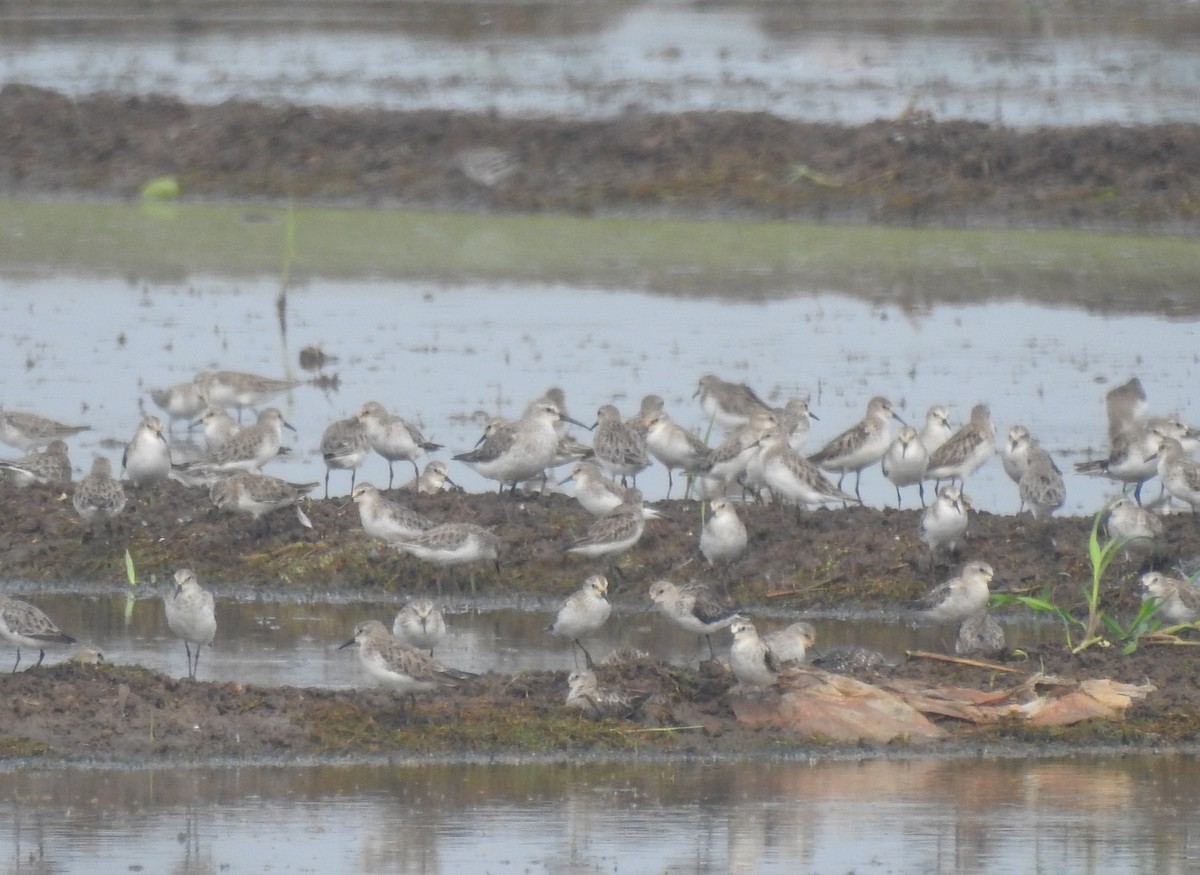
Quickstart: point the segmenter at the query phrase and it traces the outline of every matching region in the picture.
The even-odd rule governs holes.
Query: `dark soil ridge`
[[[483,755],[718,756],[889,754],[927,750],[965,754],[1058,744],[1083,749],[1155,750],[1200,742],[1200,689],[1195,648],[1155,645],[1121,657],[1118,647],[1097,646],[1075,656],[1059,645],[1029,650],[1008,664],[1022,672],[1154,684],[1158,690],[1133,706],[1124,721],[1091,720],[1073,727],[1035,729],[1011,721],[983,727],[942,720],[951,738],[933,745],[852,745],[739,725],[729,701],[733,679],[719,663],[683,670],[647,658],[601,670],[602,682],[654,694],[634,721],[591,721],[563,708],[566,672],[523,672],[513,676],[490,675],[411,705],[385,689],[327,690],[184,681],[132,666],[59,664],[0,676],[0,760],[116,762],[367,756],[469,757]],[[304,507],[315,527],[305,530],[289,510],[269,515],[259,524],[211,508],[203,492],[171,482],[132,497],[116,531],[90,534],[61,491],[42,486],[0,493],[0,547],[6,578],[58,586],[82,580],[125,586],[124,549],[128,548],[142,580],[163,580],[179,566],[193,566],[213,589],[388,599],[404,593],[469,591],[471,572],[459,569],[443,575],[364,536],[354,507],[342,499],[312,500]],[[926,549],[916,540],[917,510],[856,508],[802,513],[770,506],[742,508],[752,538],[747,558],[724,571],[707,570],[697,552],[700,506],[691,500],[661,503],[667,518],[650,522],[643,540],[612,570],[613,600],[646,606],[646,589],[657,578],[710,580],[753,613],[755,606],[782,613],[863,608],[892,610],[950,572],[947,565],[929,566]],[[481,565],[473,574],[479,593],[561,598],[600,565],[561,552],[592,520],[571,498],[449,494],[406,497],[411,506],[434,518],[468,520],[494,528],[503,540],[500,573]],[[1057,599],[1080,609],[1079,586],[1091,576],[1085,548],[1092,519],[1065,517],[1041,526],[1024,517],[978,514],[972,521],[964,555],[990,560],[1008,586],[1037,593],[1047,586]],[[1016,684],[1020,675],[913,659],[886,674],[991,690]],[[1118,559],[1105,580],[1105,608],[1128,617],[1136,608],[1138,566]],[[1170,557],[1200,554],[1193,516],[1167,516]]]
[[[941,122],[919,114],[857,126],[814,124],[743,113],[632,114],[600,121],[501,118],[493,114],[334,108],[231,101],[215,105],[189,105],[168,97],[95,94],[76,99],[35,87],[10,83],[0,90],[0,194],[137,198],[142,185],[157,176],[174,176],[188,198],[231,200],[286,199],[458,210],[720,216],[951,226],[1095,227],[1194,233],[1200,222],[1200,126],[1184,124],[1017,129],[972,122]],[[502,150],[514,169],[500,181],[468,178],[464,156],[481,147]]]
[[[1006,589],[1038,593],[1045,588],[1061,603],[1080,608],[1080,585],[1092,579],[1087,549],[1092,517],[1064,517],[1036,523],[1031,517],[973,513],[961,556],[939,556],[936,565],[917,536],[920,510],[860,507],[803,511],[775,506],[744,505],[740,510],[750,536],[746,557],[727,567],[710,568],[698,551],[702,504],[688,499],[655,502],[665,518],[649,521],[642,539],[613,566],[564,552],[571,542],[585,534],[593,519],[572,497],[449,492],[433,495],[387,494],[434,520],[469,522],[489,528],[501,538],[499,572],[488,562],[440,570],[365,535],[355,506],[345,497],[306,500],[302,506],[313,527],[304,529],[291,509],[273,512],[259,521],[214,509],[205,491],[168,481],[141,492],[128,487],[129,503],[113,530],[89,528],[75,512],[65,491],[48,486],[0,491],[0,546],[5,578],[30,585],[91,583],[126,586],[126,549],[141,580],[166,580],[179,567],[193,567],[206,587],[268,596],[392,598],[398,594],[564,597],[592,571],[609,574],[611,599],[645,601],[647,588],[657,579],[702,580],[718,585],[735,603],[804,611],[893,608],[919,596],[969,558],[990,562]],[[1137,611],[1139,563],[1117,560],[1106,579],[1106,606],[1128,612]],[[1190,514],[1166,515],[1166,559],[1200,556],[1200,535]]]

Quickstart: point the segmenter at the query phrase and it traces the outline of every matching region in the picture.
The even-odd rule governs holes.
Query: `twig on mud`
[[[804,587],[770,592],[766,593],[765,598],[769,599],[780,598],[785,598],[791,596],[804,594],[844,579],[844,575],[837,575],[818,581],[816,581],[808,586]]]
[[[919,651],[906,651],[906,656],[910,659],[926,659],[946,662],[968,666],[1017,674],[1026,674],[1022,670],[995,663],[989,661],[972,659],[918,650]]]
[[[700,725],[694,725],[692,726],[666,727],[654,727],[631,729],[623,729],[618,731],[625,734],[646,733],[672,732],[690,730],[701,730],[705,728]]]

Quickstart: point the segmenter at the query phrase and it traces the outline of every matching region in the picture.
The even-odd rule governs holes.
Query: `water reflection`
[[[110,771],[13,771],[0,786],[0,828],[9,833],[8,864],[17,871],[71,872],[124,871],[133,865],[148,871],[288,870],[429,873],[460,871],[523,872],[843,872],[848,871],[1025,873],[1034,871],[1183,873],[1199,847],[1189,824],[1197,803],[1197,761],[1189,756],[1112,760],[938,761],[839,763],[697,763],[351,766]]]
[[[357,622],[377,618],[390,628],[397,602],[313,603],[249,601],[239,597],[217,597],[218,632],[213,647],[203,649],[199,678],[208,681],[337,688],[373,686],[353,651],[336,649],[350,637]],[[544,632],[557,607],[550,603],[531,602],[518,609],[450,602],[446,606],[448,635],[434,655],[445,664],[468,671],[515,674],[523,670],[568,671],[576,666],[569,643]],[[75,638],[101,649],[111,663],[140,665],[172,675],[186,676],[183,645],[167,628],[161,599],[140,594],[130,609],[125,595],[90,595],[77,592],[50,593],[40,587],[21,596],[34,602]],[[618,599],[611,619],[586,645],[598,661],[616,650],[637,650],[674,664],[693,665],[708,652],[695,637],[682,632],[633,596]],[[893,661],[901,661],[908,650],[952,651],[956,629],[914,623],[897,612],[893,615],[809,617],[817,630],[820,647],[859,645],[877,649]],[[1058,627],[1023,620],[1006,628],[1011,647],[1029,647],[1058,638]],[[777,610],[755,612],[761,630],[779,629],[797,617]],[[728,650],[728,634],[713,636],[719,653]],[[52,663],[66,655],[51,649],[46,660]],[[19,593],[23,587],[6,583],[5,592]]]

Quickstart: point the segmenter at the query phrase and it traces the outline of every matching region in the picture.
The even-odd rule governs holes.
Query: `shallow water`
[[[1200,776],[1194,757],[1174,756],[1111,760],[976,761],[965,771],[960,761],[705,764],[697,762],[610,764],[435,765],[211,768],[119,771],[78,769],[12,771],[0,783],[0,834],[6,868],[19,872],[91,872],[338,871],[425,873],[476,871],[538,873],[797,872],[1180,873],[1189,871],[1199,849],[1192,825]]]
[[[915,112],[1018,126],[1193,121],[1200,88],[1200,15],[1188,5],[1145,3],[1093,8],[1047,5],[863,3],[846,4],[636,3],[407,3],[389,6],[386,17],[369,4],[330,7],[309,3],[257,8],[161,4],[154,10],[113,5],[10,11],[0,63],[0,77],[80,94],[98,90],[175,94],[188,101],[213,102],[245,97],[303,103],[491,111],[509,115],[599,117],[635,110],[675,112],[699,110],[763,111],[790,118],[857,123]]]
[[[668,270],[688,263],[678,242],[689,224],[577,222],[558,232],[563,247],[581,246],[575,262],[559,251],[514,276],[509,267],[520,248],[507,235],[526,220],[460,218],[449,224],[411,217],[410,239],[438,241],[449,255],[473,239],[485,257],[439,268],[388,261],[380,277],[367,249],[354,274],[346,264],[301,263],[280,316],[278,269],[254,268],[239,249],[217,249],[177,263],[165,278],[157,252],[186,242],[191,224],[124,208],[129,225],[118,233],[105,226],[101,240],[56,268],[43,241],[24,253],[19,241],[49,235],[44,216],[6,215],[0,245],[14,256],[0,276],[0,372],[8,375],[0,402],[94,427],[70,442],[77,472],[84,473],[97,451],[118,462],[142,412],[156,412],[148,391],[218,368],[307,377],[296,365],[299,348],[314,343],[336,357],[337,390],[302,386],[277,402],[299,433],[284,432],[294,454],[269,465],[267,471],[291,480],[322,481],[326,470],[316,450],[323,428],[371,399],[420,424],[427,437],[446,446],[442,459],[473,447],[489,414],[513,416],[552,385],[563,386],[571,414],[590,424],[599,405],[612,402],[628,416],[647,392],[664,396],[670,415],[703,436],[710,426],[692,395],[699,377],[708,371],[751,384],[773,404],[810,392],[815,413],[812,449],[859,419],[872,394],[889,395],[903,417],[919,426],[929,405],[947,404],[960,424],[976,401],[988,401],[1001,438],[1013,423],[1025,423],[1069,473],[1072,463],[1106,451],[1103,394],[1115,383],[1140,374],[1156,412],[1176,411],[1193,419],[1200,344],[1193,314],[1200,301],[1183,279],[1194,257],[1137,237],[916,232],[862,237],[862,229],[844,229],[849,238],[920,253],[915,262],[866,258],[857,266],[835,229],[822,229],[812,251],[816,278],[805,280],[802,254],[769,281],[747,268],[737,250],[784,238],[773,223],[692,223],[697,232],[725,242],[693,270],[703,280],[678,282],[669,296],[638,276],[661,232]],[[1014,513],[1020,501],[996,459],[971,478],[967,492],[982,511]],[[1092,514],[1115,492],[1109,483],[1068,473],[1066,513]],[[895,504],[895,491],[874,468],[862,477],[862,498],[871,505]],[[655,465],[637,480],[650,502],[666,495],[666,475]],[[460,463],[451,462],[451,476],[470,492],[496,488]],[[260,227],[229,211],[211,218],[227,234]],[[1084,285],[1077,308],[1046,290],[1057,276],[1067,288]],[[972,297],[955,297],[957,279],[974,271],[984,277]],[[383,486],[388,466],[372,456],[358,475]],[[1096,274],[1084,244],[1109,248],[1103,275]],[[349,474],[334,472],[332,494],[348,494]],[[317,217],[300,221],[337,235],[339,224]],[[341,233],[354,240],[355,218],[345,218]],[[398,463],[396,478],[410,477],[412,466]],[[605,260],[619,266],[612,280],[603,268]],[[68,254],[86,245],[63,242]],[[928,281],[929,297],[913,296]]]
[[[227,586],[215,605],[219,631],[213,646],[202,650],[199,680],[279,686],[342,688],[375,686],[375,682],[362,669],[355,648],[337,649],[351,637],[356,623],[377,618],[390,629],[398,602],[309,603],[252,601],[229,596]],[[4,589],[34,603],[82,643],[99,648],[110,663],[142,666],[178,677],[187,674],[184,646],[166,626],[161,597],[149,594],[150,585],[139,586],[130,608],[125,595],[83,594],[77,589],[57,593],[9,584]],[[524,670],[570,671],[578,666],[570,642],[544,632],[557,610],[557,602],[546,601],[505,608],[447,599],[443,604],[449,634],[434,655],[446,665],[477,673],[496,672],[510,676]],[[889,613],[804,616],[817,630],[818,649],[854,645],[869,647],[898,663],[908,650],[952,651],[957,630],[949,626],[917,622],[898,608]],[[644,596],[614,597],[614,612],[603,628],[582,642],[596,662],[619,650],[637,650],[676,665],[693,665],[710,654],[700,638],[683,633],[656,613]],[[1010,648],[1028,648],[1059,639],[1058,626],[1024,620],[1005,626]],[[766,610],[753,612],[760,630],[766,632],[802,618],[794,613]],[[731,636],[723,631],[711,636],[718,657],[727,658]],[[7,645],[0,650],[0,670],[16,655]],[[45,659],[51,664],[67,656],[70,649],[49,651]],[[23,651],[22,665],[31,665],[37,652]]]

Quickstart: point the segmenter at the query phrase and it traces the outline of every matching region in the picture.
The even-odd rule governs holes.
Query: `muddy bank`
[[[210,508],[205,493],[170,483],[134,496],[116,531],[89,533],[61,492],[42,487],[0,494],[0,546],[9,579],[60,585],[82,580],[125,586],[124,550],[129,550],[141,579],[163,581],[176,568],[189,564],[216,590],[318,598],[476,592],[485,597],[521,594],[562,597],[592,571],[606,570],[613,582],[612,600],[646,607],[646,590],[656,578],[709,580],[750,613],[765,606],[785,613],[857,607],[893,610],[951,572],[949,562],[933,564],[916,536],[918,511],[868,508],[797,513],[769,506],[743,509],[751,539],[748,557],[726,570],[708,570],[697,550],[700,505],[689,501],[664,502],[665,518],[651,522],[642,541],[613,568],[563,554],[563,547],[586,530],[590,517],[564,496],[543,497],[452,494],[407,497],[412,505],[433,518],[458,518],[491,527],[502,537],[500,572],[483,565],[442,573],[365,537],[354,507],[343,500],[312,500],[305,508],[314,528],[306,530],[288,510],[270,515],[258,524]],[[592,751],[616,754],[752,755],[788,750],[847,751],[857,746],[741,724],[735,716],[731,674],[717,662],[681,669],[646,657],[599,671],[603,682],[650,694],[650,701],[633,720],[595,723],[565,710],[566,672],[524,672],[516,676],[489,675],[411,705],[385,689],[338,691],[187,682],[130,666],[53,665],[0,676],[0,749],[4,756],[136,761],[165,756],[196,758],[381,754],[477,755]],[[1200,723],[1200,700],[1194,648],[1155,644],[1123,657],[1118,646],[1096,646],[1074,657],[1061,645],[1016,649],[1004,662],[1014,673],[920,659],[859,676],[872,684],[910,677],[931,685],[1000,690],[1040,671],[1072,679],[1102,678],[1157,687],[1121,721],[1091,720],[1075,726],[1036,729],[1012,720],[981,727],[950,719],[937,721],[948,734],[933,750],[1003,749],[1058,741],[1087,746],[1123,744],[1143,748],[1194,743]],[[1035,525],[1029,518],[980,514],[973,519],[964,555],[988,560],[1005,588],[1035,594],[1045,591],[1082,615],[1081,585],[1091,577],[1085,545],[1093,520],[1073,517]],[[1137,608],[1139,564],[1118,559],[1105,578],[1103,605],[1126,618]],[[1167,517],[1170,557],[1200,555],[1193,517]],[[865,750],[904,749],[895,742]]]
[[[697,549],[703,511],[699,501],[654,502],[665,518],[649,522],[641,541],[613,566],[564,552],[571,542],[585,534],[593,518],[571,497],[453,493],[418,495],[388,494],[435,521],[469,522],[492,529],[501,539],[499,572],[488,562],[441,569],[401,553],[363,533],[356,507],[345,498],[310,499],[302,506],[313,527],[303,528],[292,510],[275,511],[259,521],[214,509],[206,492],[169,481],[145,491],[128,489],[129,503],[113,530],[91,529],[79,518],[64,491],[45,486],[0,491],[0,550],[9,580],[63,584],[84,581],[126,586],[125,550],[129,550],[140,580],[167,580],[177,567],[194,567],[202,581],[219,591],[318,598],[331,592],[347,597],[422,593],[562,596],[576,589],[589,572],[606,572],[613,581],[609,596],[642,600],[654,579],[705,580],[720,586],[734,602],[809,610],[894,606],[917,597],[969,557],[991,562],[1004,586],[1014,592],[1039,592],[1046,586],[1056,600],[1078,607],[1080,585],[1091,578],[1086,546],[1093,518],[1069,517],[1038,524],[1029,517],[973,513],[962,555],[933,557],[917,537],[920,510],[869,507],[807,511],[751,505],[739,509],[750,535],[747,554],[731,566],[710,568]],[[1117,561],[1106,580],[1108,603],[1125,610],[1136,610],[1138,563]],[[1166,516],[1168,558],[1200,556],[1200,535],[1190,514]]]
[[[792,122],[762,114],[698,113],[675,115],[631,114],[610,120],[508,119],[486,114],[339,109],[228,102],[213,106],[186,105],[170,98],[97,95],[76,99],[14,83],[0,90],[0,193],[10,196],[136,198],[147,180],[174,176],[185,198],[255,200],[290,199],[457,210],[756,217],[828,222],[869,222],[945,226],[1093,227],[1194,232],[1200,221],[1200,125],[1104,126],[1022,131],[980,123],[942,122],[919,114],[853,127]]]
[[[383,755],[471,760],[484,756],[558,755],[743,757],[792,755],[869,756],[902,754],[1005,755],[1063,744],[1074,750],[1144,750],[1193,745],[1199,741],[1194,659],[1175,650],[1160,649],[1121,660],[1096,652],[1073,658],[1054,651],[1031,654],[1022,663],[1025,669],[1079,677],[1111,677],[1140,685],[1155,679],[1159,690],[1133,706],[1123,720],[1089,720],[1070,726],[1033,728],[1014,718],[983,726],[952,719],[935,720],[946,737],[930,742],[853,743],[781,729],[746,726],[734,716],[740,704],[727,668],[712,661],[694,669],[671,668],[648,658],[597,671],[603,684],[638,691],[649,698],[639,713],[628,719],[592,720],[564,706],[567,672],[524,672],[516,676],[488,675],[465,683],[460,689],[418,696],[415,704],[383,689],[340,691],[187,681],[134,667],[66,663],[32,669],[0,679],[0,760],[107,762],[146,765],[159,760],[205,762],[234,759],[356,757]],[[883,686],[913,677],[922,685],[997,690],[1016,683],[1013,674],[914,660],[892,670],[860,676],[866,682]]]

